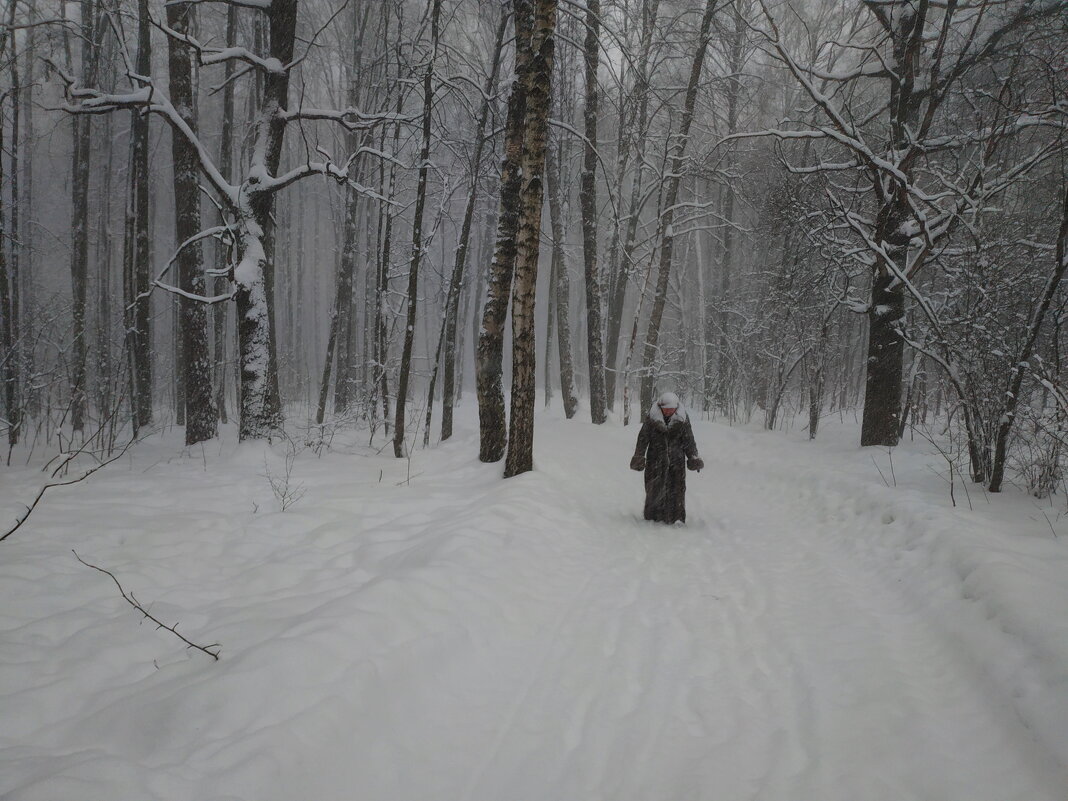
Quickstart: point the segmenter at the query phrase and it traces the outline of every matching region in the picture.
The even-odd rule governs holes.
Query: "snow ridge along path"
[[[130,464],[53,495],[0,553],[0,799],[67,799],[459,801],[1065,801],[1068,797],[1068,660],[1062,627],[1068,592],[1068,548],[1013,508],[1018,532],[988,514],[946,510],[941,491],[884,487],[866,454],[704,423],[694,425],[707,469],[689,477],[688,526],[665,527],[641,521],[641,478],[626,469],[637,429],[545,418],[538,419],[536,472],[501,482],[498,466],[477,463],[470,430],[448,445],[416,453],[410,466],[355,446],[297,460],[293,478],[308,490],[301,502],[279,514],[264,478],[263,450],[245,446],[170,460],[165,442],[143,447]],[[110,570],[163,620],[179,620],[186,637],[223,644],[219,664],[142,625],[105,577],[74,562],[69,549]],[[902,455],[902,484],[926,471]],[[26,489],[32,477],[14,472],[6,485]],[[2,500],[11,509],[21,497],[10,489]]]

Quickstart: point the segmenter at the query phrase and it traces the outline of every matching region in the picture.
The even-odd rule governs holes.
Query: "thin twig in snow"
[[[76,559],[84,565],[109,576],[118,588],[124,600],[140,612],[148,619],[157,624],[157,629],[164,629],[172,633],[187,644],[187,648],[193,648],[201,651],[212,657],[215,661],[219,661],[219,642],[204,646],[199,645],[189,640],[177,631],[177,623],[170,627],[155,617],[142,606],[131,593],[126,592],[114,574],[105,569],[89,563],[85,561],[72,549]]]

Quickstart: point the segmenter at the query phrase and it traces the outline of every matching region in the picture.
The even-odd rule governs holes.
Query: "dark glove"
[[[645,469],[646,463],[645,457],[638,455],[634,455],[630,462],[630,469],[637,471],[642,471]]]
[[[692,471],[700,471],[704,466],[703,460],[699,457],[695,457],[687,461],[687,468]]]

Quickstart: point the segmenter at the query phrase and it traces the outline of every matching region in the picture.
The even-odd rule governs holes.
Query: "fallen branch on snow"
[[[33,501],[26,509],[22,516],[16,519],[14,526],[7,530],[0,538],[0,542],[5,540],[23,525],[42,499],[46,491],[51,488],[70,485],[81,482],[97,471],[121,458],[137,439],[132,437],[121,450],[110,458],[91,468],[77,478],[64,481],[47,483],[42,487]],[[63,461],[53,472],[53,477],[71,462],[75,457],[81,453],[83,449],[71,453],[63,454]]]
[[[132,593],[127,593],[113,573],[105,569],[86,562],[72,549],[76,559],[84,565],[107,575],[113,580],[124,600],[140,612],[148,619],[157,624],[157,629],[164,629],[172,633],[187,644],[187,648],[193,648],[201,651],[218,661],[220,644],[216,643],[205,646],[199,645],[191,641],[177,631],[178,623],[168,626],[150,613],[140,604]]]

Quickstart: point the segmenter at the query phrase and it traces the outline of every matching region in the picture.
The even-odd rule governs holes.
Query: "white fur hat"
[[[678,409],[681,405],[678,395],[672,392],[665,392],[660,397],[657,404],[660,408],[671,408]]]

